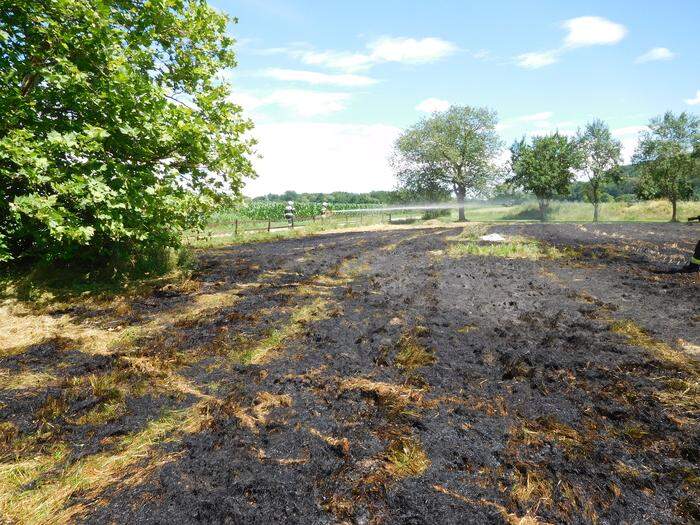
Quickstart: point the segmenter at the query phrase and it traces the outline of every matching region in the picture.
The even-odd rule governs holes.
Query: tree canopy
[[[2,1],[0,12],[0,70],[3,78],[0,93],[0,260],[28,256],[45,259],[70,258],[80,255],[96,258],[133,256],[164,246],[177,246],[183,229],[201,226],[205,212],[222,193],[238,194],[244,177],[254,175],[249,158],[254,143],[246,136],[253,125],[242,116],[241,108],[230,102],[228,86],[216,79],[219,71],[236,65],[232,38],[226,33],[230,18],[207,5],[206,0],[121,0],[107,3],[100,0],[39,0],[15,2]]]
[[[649,130],[642,133],[634,159],[641,172],[638,191],[640,196],[644,198],[664,197],[672,203],[672,221],[677,221],[677,201],[689,197],[693,194],[693,176],[698,170],[696,159],[700,150],[700,119],[696,116],[683,112],[678,115],[667,112],[662,116],[652,119],[649,125]]]
[[[551,135],[534,137],[529,145],[524,137],[511,146],[512,166],[513,175],[509,181],[514,185],[534,194],[538,200],[541,219],[546,220],[551,199],[568,194],[570,185],[575,176],[575,170],[581,166],[581,154],[575,142],[557,132]]]
[[[487,108],[477,108],[466,106],[453,106],[443,112],[437,112],[404,131],[395,143],[394,166],[401,186],[408,188],[429,188],[436,192],[453,191],[459,203],[459,220],[465,220],[464,199],[468,192],[477,195],[500,173],[495,161],[502,145],[495,129],[497,118],[495,112]]]
[[[578,133],[576,141],[581,157],[580,167],[588,181],[588,196],[590,201],[594,206],[594,222],[599,220],[599,205],[601,188],[605,183],[615,180],[619,175],[618,169],[621,162],[621,142],[613,137],[607,124],[600,120],[594,120],[586,125],[584,129]]]

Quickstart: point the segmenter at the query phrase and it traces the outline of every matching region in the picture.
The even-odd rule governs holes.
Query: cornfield
[[[226,219],[230,220],[236,218],[261,221],[268,220],[275,221],[284,219],[284,215],[286,206],[286,202],[260,201],[252,201],[239,206],[221,210],[213,215],[212,219],[214,223]],[[322,213],[322,204],[313,202],[294,202],[295,218],[302,219],[320,216]],[[381,205],[373,204],[341,203],[330,203],[329,208],[332,211],[347,211],[381,207]]]

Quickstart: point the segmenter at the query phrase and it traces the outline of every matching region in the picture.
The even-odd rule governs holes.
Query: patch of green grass
[[[401,478],[405,477],[420,476],[427,470],[431,463],[420,442],[416,438],[411,437],[407,438],[400,438],[391,443],[387,450],[388,471],[395,477]]]
[[[433,352],[427,349],[418,342],[413,334],[406,334],[402,336],[397,345],[398,349],[395,359],[396,366],[406,372],[410,373],[422,367],[430,365],[437,362]]]
[[[272,223],[272,231],[266,232],[267,221],[255,221],[243,220],[239,221],[239,228],[237,236],[235,232],[234,216],[220,215],[207,228],[204,233],[188,232],[184,237],[184,241],[187,246],[200,249],[213,247],[261,242],[269,242],[277,240],[297,238],[330,230],[337,230],[388,224],[388,212],[370,213],[360,215],[339,213],[322,219],[311,220],[307,219],[295,223],[295,228],[287,228],[283,221],[276,221]],[[414,215],[418,212],[410,210],[391,212],[392,222]],[[254,227],[257,231],[246,231]]]
[[[600,203],[600,221],[657,221],[662,222],[669,221],[671,217],[671,203],[661,200],[652,200],[633,203],[617,202]],[[491,205],[467,205],[466,214],[468,219],[474,221],[500,221],[523,220],[538,221],[540,217],[536,202],[526,202],[515,206]],[[582,202],[553,202],[550,207],[548,221],[592,222],[593,212],[593,204]],[[696,216],[700,214],[700,202],[687,201],[678,203],[678,215],[681,221],[690,216]],[[456,211],[452,212],[456,217]]]
[[[157,254],[134,261],[119,262],[114,264],[74,262],[68,263],[29,263],[0,269],[0,300],[7,299],[20,301],[30,305],[34,308],[40,308],[59,303],[83,302],[87,299],[102,300],[110,299],[116,296],[130,296],[142,294],[167,284],[180,282],[189,276],[194,265],[192,250],[184,248],[180,250],[165,249]]]
[[[457,257],[468,255],[487,257],[499,257],[513,259],[528,259],[535,260],[544,258],[551,259],[555,259],[570,256],[567,250],[562,250],[536,241],[526,240],[513,240],[506,242],[490,243],[473,240],[474,241],[459,242],[451,244],[447,250],[447,255],[451,257]]]

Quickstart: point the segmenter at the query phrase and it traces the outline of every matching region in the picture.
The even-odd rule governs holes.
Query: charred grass
[[[192,334],[211,331],[223,314],[225,321],[255,326],[255,316],[236,313],[235,306],[244,291],[265,288],[268,282],[289,277],[283,273],[260,272],[258,284],[201,295],[202,283],[189,278],[158,288],[163,296],[189,299],[173,316],[167,309],[144,316],[138,313],[143,308],[133,296],[122,295],[100,309],[96,323],[72,314],[74,306],[64,302],[60,308],[72,313],[56,315],[56,303],[38,310],[25,308],[20,302],[6,307],[2,323],[20,322],[32,330],[23,332],[27,344],[0,348],[0,357],[12,360],[1,371],[9,380],[0,388],[0,410],[22,399],[32,399],[33,411],[20,421],[3,421],[0,427],[0,514],[14,523],[66,523],[85,513],[107,488],[126,481],[140,483],[149,472],[173,458],[162,451],[163,444],[211,426],[212,413],[236,420],[241,427],[256,432],[264,426],[271,411],[292,406],[289,395],[260,392],[249,405],[243,405],[232,394],[219,398],[208,394],[190,377],[202,361],[223,356],[225,360],[212,370],[232,364],[255,365],[268,360],[290,340],[303,334],[308,324],[339,313],[329,302],[329,293],[365,269],[349,261],[330,273],[269,290],[286,305],[278,310],[276,325],[265,331],[261,326],[239,345],[234,345],[224,330],[202,344]],[[163,413],[138,414],[137,423],[125,428],[126,417],[155,401]],[[110,316],[135,320],[129,328],[102,321]],[[48,330],[80,335],[69,339],[61,335],[35,342]],[[84,455],[78,447],[75,436],[88,442],[91,451]],[[217,391],[215,382],[210,381],[205,390]]]
[[[139,300],[126,296],[92,314],[15,308],[11,315],[16,327],[32,329],[0,349],[0,514],[11,523],[67,523],[76,521],[175,520],[194,514],[213,522],[240,513],[241,521],[272,521],[268,509],[283,509],[291,520],[383,523],[456,521],[470,512],[477,519],[513,523],[642,521],[653,511],[661,522],[693,522],[700,514],[694,495],[698,489],[698,366],[682,350],[629,318],[602,294],[567,291],[557,265],[572,252],[548,240],[509,236],[515,244],[486,253],[476,238],[489,230],[482,225],[469,225],[457,239],[421,234],[405,239],[383,232],[364,239],[365,258],[352,247],[345,251],[328,241],[329,262],[308,270],[324,252],[296,240],[247,252],[245,265],[229,254],[219,255],[226,264],[238,264],[235,283],[225,275],[191,277]],[[440,272],[455,267],[474,275],[474,289],[494,275],[509,275],[508,290],[488,289],[482,296],[465,288],[441,303],[439,294],[454,283],[440,281]],[[473,267],[468,259],[432,258],[424,264],[406,253],[448,251],[461,244],[462,255],[493,256]],[[556,281],[523,269],[523,276],[511,273],[512,258],[544,259]],[[509,312],[510,292],[539,300],[538,309]],[[272,257],[294,262],[282,268],[267,264]],[[197,479],[198,499],[185,486]],[[693,344],[691,334],[677,334]]]

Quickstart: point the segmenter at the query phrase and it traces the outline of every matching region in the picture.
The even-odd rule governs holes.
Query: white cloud
[[[514,128],[521,128],[525,125],[533,125],[538,128],[545,128],[549,129],[555,126],[550,121],[554,113],[550,111],[545,111],[506,119],[498,123],[496,126],[497,131],[501,131]]]
[[[663,47],[657,47],[651,49],[647,52],[643,54],[636,58],[635,63],[644,63],[654,61],[660,61],[669,60],[673,59],[676,55],[671,51],[667,48]]]
[[[555,49],[551,51],[541,52],[532,52],[521,54],[516,57],[517,62],[520,67],[528,69],[537,69],[558,62],[558,53]]]
[[[336,93],[318,92],[302,90],[280,90],[273,92],[270,98],[271,103],[275,103],[292,111],[302,117],[308,117],[325,115],[341,111],[346,108],[346,102],[350,99],[350,95],[346,93]]]
[[[292,55],[299,59],[304,63],[310,65],[321,66],[352,72],[369,69],[372,65],[372,61],[370,56],[365,54],[330,51],[319,52],[315,51],[293,51]]]
[[[395,140],[401,132],[399,128],[383,124],[365,125],[321,123],[289,123],[262,124],[255,128],[254,133],[259,142],[257,149],[264,155],[261,159],[253,159],[259,177],[247,183],[244,193],[250,196],[262,195],[271,192],[279,193],[289,189],[312,192],[349,191],[360,192],[390,189],[395,185],[395,179],[388,160]]]
[[[511,129],[520,129],[525,135],[534,136],[538,136],[547,135],[556,132],[563,135],[572,136],[576,134],[577,123],[573,121],[552,121],[554,114],[551,110],[506,119],[495,127],[500,131]]]
[[[237,104],[243,108],[247,112],[251,112],[266,104],[266,99],[249,93],[238,91],[234,91],[228,98],[230,102]]]
[[[611,45],[620,42],[627,34],[627,27],[601,17],[589,16],[568,19],[560,25],[567,30],[567,34],[559,48],[536,52],[529,52],[518,55],[515,59],[517,66],[528,69],[538,69],[558,62],[562,55],[576,48],[598,45]]]
[[[313,50],[307,46],[296,45],[286,49],[286,53],[308,65],[322,66],[349,72],[355,72],[368,69],[377,64],[391,62],[409,64],[419,64],[433,62],[443,58],[455,52],[458,48],[455,44],[436,37],[428,37],[419,39],[402,37],[391,37],[385,36],[368,43],[364,52],[351,52],[330,50],[322,51]]]
[[[526,135],[535,136],[545,136],[557,133],[564,136],[573,137],[576,133],[576,129],[571,127],[567,127],[568,122],[556,123],[552,123],[548,121],[544,121],[538,124]]]
[[[383,37],[371,43],[367,46],[371,51],[370,56],[374,61],[379,62],[422,63],[433,62],[451,54],[457,49],[455,45],[439,38],[431,37],[420,39]]]
[[[699,105],[700,103],[700,90],[697,90],[695,98],[686,99],[685,102],[689,105]]]
[[[315,85],[330,85],[350,87],[357,87],[368,86],[377,83],[377,80],[366,76],[347,74],[328,74],[309,71],[286,69],[273,68],[262,71],[263,76],[283,81],[296,82],[302,82]]]
[[[428,98],[419,103],[415,108],[418,111],[426,113],[431,113],[444,111],[448,109],[450,105],[448,101],[436,98]]]
[[[564,42],[565,46],[570,47],[579,47],[597,45],[611,45],[619,42],[627,35],[627,30],[625,26],[611,21],[601,17],[591,16],[584,16],[567,20],[562,23],[562,27],[566,28],[568,32]]]
[[[529,115],[522,116],[515,119],[520,122],[528,122],[547,121],[553,116],[553,112],[549,111],[545,111],[547,112],[542,112]]]
[[[632,125],[634,126],[629,126],[612,129],[611,132],[612,135],[618,138],[629,136],[638,135],[642,132],[648,130],[648,126],[638,125]]]
[[[262,107],[274,105],[286,109],[303,118],[327,115],[344,110],[351,97],[349,93],[323,92],[304,90],[287,89],[273,91],[270,95],[261,97],[243,92],[234,92],[229,99],[242,106],[248,113]]]

